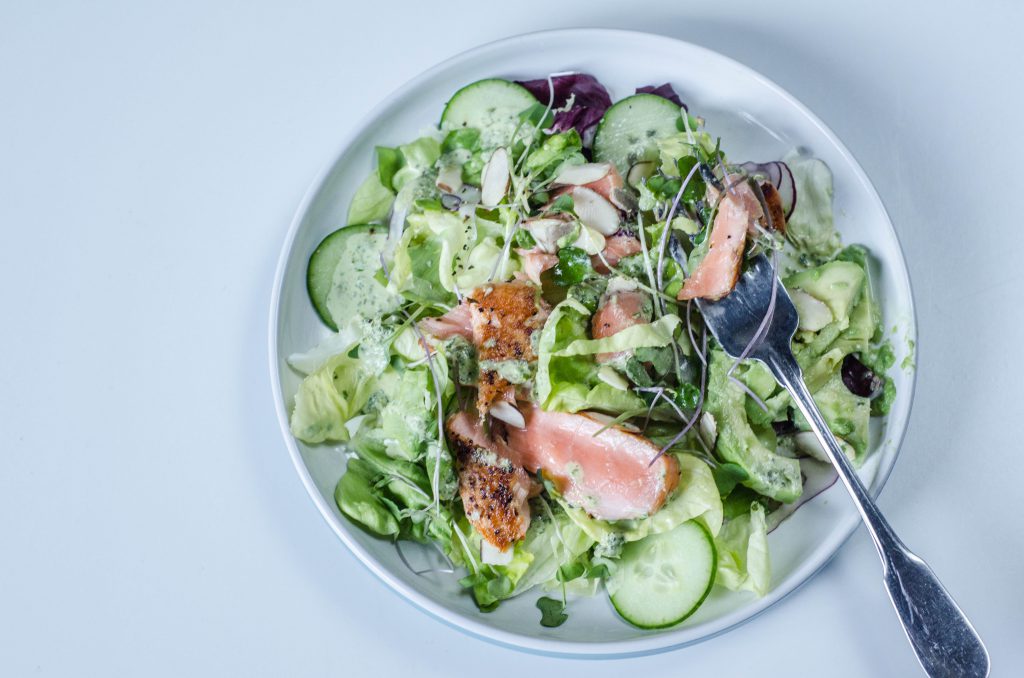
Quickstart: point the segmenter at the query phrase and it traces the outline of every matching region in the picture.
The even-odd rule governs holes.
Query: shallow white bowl
[[[506,39],[471,50],[430,69],[392,94],[347,136],[334,161],[318,177],[299,208],[285,240],[274,284],[270,321],[270,365],[277,412],[287,447],[312,500],[346,546],[378,577],[419,608],[466,632],[502,644],[543,653],[600,656],[641,654],[692,643],[723,632],[755,616],[804,583],[828,561],[858,525],[858,517],[839,483],[807,504],[769,536],[773,573],[772,590],[763,598],[717,590],[696,614],[677,627],[656,631],[639,631],[618,619],[604,595],[572,601],[570,621],[555,630],[541,627],[533,593],[507,602],[491,613],[481,614],[452,574],[415,575],[404,565],[392,543],[372,537],[349,522],[337,509],[332,494],[345,465],[341,447],[306,446],[289,433],[288,414],[300,377],[286,365],[287,355],[309,349],[327,334],[306,296],[305,271],[309,255],[324,236],[342,225],[352,193],[372,168],[374,144],[393,146],[413,138],[438,118],[445,102],[460,86],[484,77],[535,78],[554,72],[575,70],[595,74],[617,100],[643,85],[671,82],[692,111],[706,119],[710,133],[723,137],[723,146],[734,160],[772,161],[798,145],[828,163],[834,173],[836,221],[845,242],[867,244],[879,263],[872,282],[882,304],[886,329],[897,327],[897,362],[916,335],[911,287],[898,240],[880,199],[857,162],[832,132],[797,100],[760,74],[715,52],[674,39],[636,32],[582,29],[542,32]],[[913,395],[913,373],[893,370],[899,395],[888,418],[872,424],[873,453],[860,475],[876,495],[893,467],[906,426]],[[414,553],[410,546],[409,558],[429,559],[429,551]]]

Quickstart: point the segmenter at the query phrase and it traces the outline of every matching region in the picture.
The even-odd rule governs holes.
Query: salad
[[[843,246],[832,219],[832,176],[824,162],[794,151],[781,160],[758,164],[733,157],[668,84],[644,87],[613,104],[608,92],[591,74],[569,73],[519,83],[494,78],[475,82],[454,93],[430,132],[401,146],[376,148],[376,166],[353,196],[346,225],[325,238],[308,259],[309,299],[330,332],[319,345],[288,360],[302,375],[291,414],[291,431],[304,443],[338,445],[348,462],[334,494],[339,510],[366,531],[397,543],[408,540],[436,546],[482,612],[535,588],[543,626],[564,624],[574,596],[606,593],[623,620],[642,628],[671,627],[693,614],[715,587],[762,596],[771,584],[767,534],[800,505],[835,481],[835,474],[803,418],[763,364],[728,357],[705,328],[694,299],[718,299],[730,293],[749,255],[767,252],[797,307],[801,321],[792,346],[819,408],[856,465],[869,453],[869,417],[886,414],[896,392],[886,373],[893,361],[872,290],[870,253],[860,245]],[[665,254],[671,238],[681,242],[687,256],[678,260]]]

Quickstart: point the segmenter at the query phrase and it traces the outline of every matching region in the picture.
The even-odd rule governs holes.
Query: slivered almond
[[[578,186],[571,191],[575,211],[581,222],[605,236],[609,236],[618,231],[621,223],[619,213],[615,206],[593,190],[584,187]]]
[[[446,193],[455,194],[461,189],[463,184],[461,174],[461,168],[456,165],[447,165],[440,170],[435,183],[438,189]]]
[[[542,217],[526,220],[522,226],[533,236],[538,246],[546,253],[553,253],[557,252],[559,240],[569,234],[575,227],[573,223],[564,218],[558,217]]]
[[[612,168],[610,163],[585,163],[587,164],[573,165],[566,167],[557,175],[553,181],[553,185],[573,185],[580,186],[592,183],[598,181],[606,176],[610,172]]]
[[[525,420],[521,412],[513,405],[506,401],[497,401],[491,405],[488,411],[493,417],[519,429],[525,429]]]
[[[504,550],[500,550],[485,539],[482,539],[480,553],[482,562],[491,565],[507,565],[511,563],[514,555],[514,546],[509,546]]]
[[[496,206],[507,193],[510,181],[509,157],[506,148],[498,148],[491,155],[482,169],[481,190],[481,204],[486,207]]]

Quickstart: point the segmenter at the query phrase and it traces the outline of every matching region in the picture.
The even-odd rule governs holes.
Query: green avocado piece
[[[798,460],[778,455],[761,439],[751,426],[745,406],[746,395],[740,387],[729,380],[727,373],[732,362],[722,351],[712,351],[706,409],[714,417],[717,428],[716,452],[721,459],[735,464],[743,469],[749,477],[741,482],[761,494],[786,503],[796,500],[802,492],[802,479]],[[760,433],[766,436],[775,434],[769,429]]]
[[[825,303],[832,312],[836,322],[840,323],[840,329],[845,329],[848,324],[851,311],[862,296],[866,276],[864,270],[854,262],[836,260],[795,274],[785,280],[786,289],[799,289]]]

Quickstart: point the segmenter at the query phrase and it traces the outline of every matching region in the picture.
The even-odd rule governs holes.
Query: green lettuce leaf
[[[596,409],[608,412],[619,413],[644,406],[643,400],[630,391],[619,390],[597,379],[598,366],[592,357],[598,353],[622,351],[641,348],[667,346],[673,339],[673,333],[680,323],[678,316],[667,315],[653,323],[636,325],[609,337],[595,340],[586,338],[591,315],[589,309],[577,300],[570,297],[554,308],[542,331],[537,346],[538,361],[535,382],[537,401],[544,409],[574,412],[586,409]]]
[[[525,161],[525,169],[539,179],[551,176],[556,176],[559,169],[564,164],[582,164],[587,161],[581,153],[582,145],[581,137],[574,128],[566,132],[556,133],[546,137],[542,144],[530,152]]]
[[[343,327],[337,332],[329,334],[316,346],[308,351],[289,355],[287,360],[290,366],[304,375],[312,374],[327,362],[332,357],[349,352],[362,338],[362,324],[353,323]]]
[[[302,381],[296,394],[290,425],[291,431],[296,438],[308,443],[321,443],[329,440],[344,442],[350,438],[346,425],[347,421],[357,415],[375,389],[375,379],[361,371],[360,361],[343,354],[333,357]]]
[[[392,457],[414,461],[422,458],[425,452],[427,440],[432,437],[436,440],[436,414],[435,395],[431,389],[430,376],[426,367],[405,371],[389,396],[388,404],[380,411],[380,433],[386,443],[387,454]]]
[[[555,579],[561,566],[574,561],[591,548],[595,541],[562,511],[557,508],[547,510],[536,502],[531,505],[532,511],[531,524],[524,538],[515,544],[512,561],[506,565],[481,565],[478,573],[465,578],[462,583],[472,587],[474,599],[482,609],[491,609],[500,601]],[[481,537],[476,531],[468,528],[471,548],[479,552]]]
[[[457,300],[451,289],[453,258],[463,243],[464,231],[460,218],[454,214],[432,210],[426,212],[408,215],[408,224],[395,251],[388,289],[414,301],[430,305],[440,304],[448,306],[453,305]],[[442,280],[448,283],[447,287]]]
[[[715,582],[733,591],[746,590],[751,591],[760,597],[766,594],[771,584],[771,574],[768,550],[766,521],[764,508],[759,502],[751,502],[750,512],[727,522],[714,540],[718,554],[718,565]]]
[[[403,166],[405,162],[401,152],[397,149],[381,146],[377,146],[375,149],[377,157],[377,168],[378,176],[382,185],[390,190],[394,190],[393,179],[398,170]]]
[[[668,314],[653,322],[634,325],[603,339],[577,339],[564,348],[557,351],[555,355],[565,357],[623,351],[640,348],[650,348],[668,346],[673,340],[674,332],[680,325],[680,318],[673,314]]]
[[[410,143],[398,147],[398,151],[401,155],[401,167],[393,172],[391,179],[395,190],[399,191],[409,182],[419,177],[434,166],[441,153],[441,146],[439,141],[432,137],[422,137]]]
[[[367,177],[357,190],[351,202],[346,221],[349,225],[383,221],[387,218],[395,199],[395,194],[381,183],[378,172],[374,172]]]
[[[832,173],[825,163],[813,157],[804,156],[794,150],[784,158],[792,173],[797,192],[797,201],[793,212],[786,223],[786,236],[796,248],[806,254],[819,259],[831,257],[841,246],[840,236],[834,226],[832,205],[833,195]]]
[[[411,300],[429,304],[452,304],[456,301],[455,289],[470,290],[488,281],[504,249],[497,244],[497,235],[503,233],[504,227],[484,219],[472,219],[447,211],[430,209],[408,215],[406,229],[395,252],[389,288]],[[503,280],[509,278],[518,266],[510,256],[494,278]],[[501,210],[501,219],[515,218],[510,210]]]
[[[374,485],[376,474],[367,462],[357,459],[349,459],[346,470],[335,489],[335,500],[342,513],[377,535],[384,536],[396,535],[399,531],[399,521],[391,511]]]
[[[720,350],[713,350],[711,354],[707,395],[705,408],[713,417],[718,429],[715,447],[717,454],[722,460],[736,464],[749,475],[742,483],[762,494],[783,502],[791,502],[800,496],[802,489],[802,478],[797,460],[775,454],[775,435],[770,426],[759,427],[756,431],[749,418],[746,402],[749,398],[738,385],[729,380],[728,373],[733,361]]]

